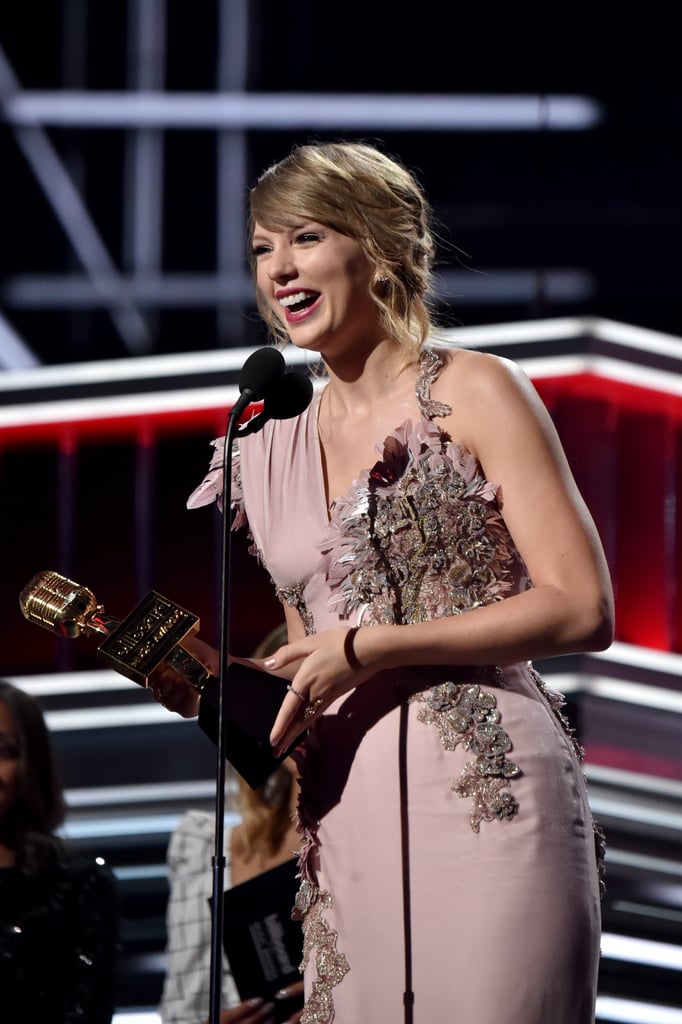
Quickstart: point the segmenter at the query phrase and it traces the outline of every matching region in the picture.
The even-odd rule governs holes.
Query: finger
[[[304,710],[309,705],[306,697],[304,703],[294,692],[290,691],[286,695],[283,701],[270,734],[270,743],[276,749],[282,744],[282,740],[293,730],[292,742],[303,729],[303,720]]]
[[[264,667],[271,671],[281,669],[296,662],[301,662],[310,651],[298,641],[294,643],[284,645],[263,661]]]

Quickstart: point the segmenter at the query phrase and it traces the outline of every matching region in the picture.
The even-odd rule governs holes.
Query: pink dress
[[[529,663],[504,667],[443,668],[384,673],[339,699],[310,729],[301,763],[301,885],[296,908],[304,927],[305,1023],[396,1024],[589,1024],[593,1021],[600,934],[599,830],[593,826],[577,746],[560,711],[561,699],[550,692]],[[241,458],[235,458],[236,527],[248,521],[255,551],[266,566],[281,599],[298,609],[308,632],[345,624],[408,623],[465,612],[474,606],[500,600],[531,585],[496,503],[496,488],[484,479],[475,458],[440,431],[434,421],[450,409],[429,399],[429,389],[442,364],[436,351],[425,351],[416,387],[422,419],[401,425],[378,449],[381,459],[328,511],[316,419],[320,394],[298,419],[273,422],[241,442]],[[222,444],[218,442],[210,473],[189,501],[193,507],[221,494]]]

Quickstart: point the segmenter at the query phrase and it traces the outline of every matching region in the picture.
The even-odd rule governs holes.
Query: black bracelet
[[[355,635],[360,627],[354,626],[349,628],[344,639],[344,654],[349,665],[353,672],[357,672],[362,671],[363,667],[356,655],[354,648],[354,641]]]

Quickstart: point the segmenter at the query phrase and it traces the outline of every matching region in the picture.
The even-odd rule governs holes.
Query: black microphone
[[[269,419],[287,419],[298,415],[310,404],[313,394],[313,385],[310,377],[302,372],[286,372],[276,384],[265,393],[263,410],[257,414],[237,431],[237,436],[243,436],[259,431]]]
[[[266,393],[271,390],[284,375],[285,367],[285,361],[280,351],[271,346],[255,350],[247,359],[243,365],[240,373],[239,384],[240,395],[230,412],[230,417],[233,421],[237,421],[246,407],[253,402],[263,399]]]

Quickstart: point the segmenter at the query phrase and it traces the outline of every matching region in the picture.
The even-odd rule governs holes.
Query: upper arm
[[[605,559],[595,525],[576,484],[558,435],[547,410],[526,374],[510,360],[468,352],[461,364],[460,383],[457,387],[462,408],[453,418],[462,440],[477,458],[487,479],[499,485],[500,506],[506,524],[535,584],[592,588],[610,601],[610,585]]]

